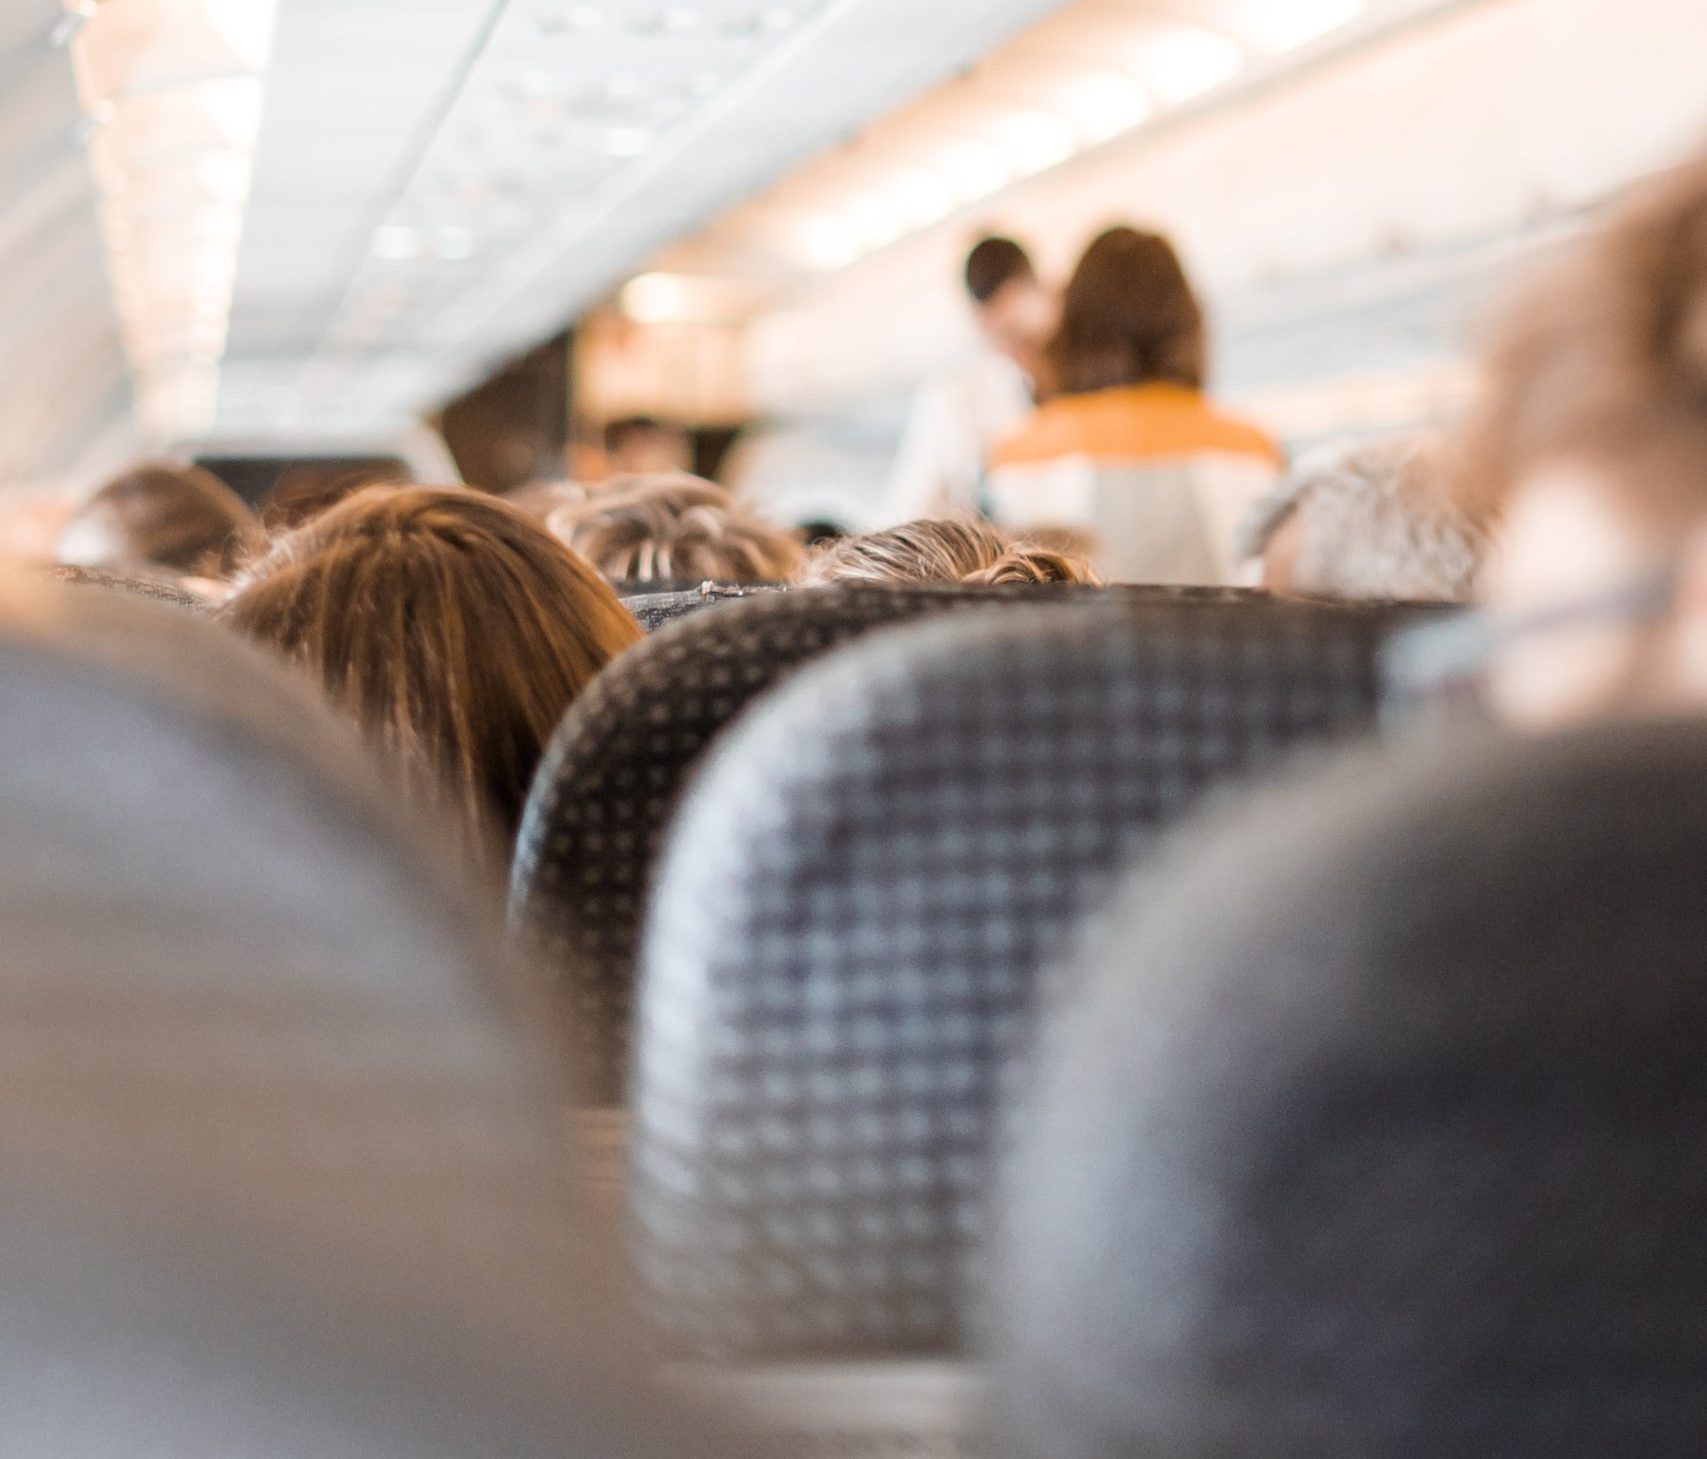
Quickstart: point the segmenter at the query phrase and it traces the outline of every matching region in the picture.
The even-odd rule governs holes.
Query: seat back
[[[1035,982],[1119,865],[1217,785],[1298,745],[1361,732],[1373,718],[1377,645],[1408,611],[1207,598],[1133,601],[1094,611],[1041,607],[897,629],[846,650],[790,682],[720,745],[684,806],[660,868],[643,960],[631,1148],[639,1261],[665,1323],[695,1351],[748,1356],[942,1353],[958,1348],[960,1268],[977,1228],[999,1072],[1020,1045]]]
[[[11,1142],[41,1141],[41,1157],[159,1162],[163,1171],[204,1139],[220,1150],[222,1189],[206,1199],[255,1201],[314,1174],[328,1221],[406,1186],[436,1221],[452,1201],[505,1200],[559,1166],[560,1135],[552,1114],[562,1076],[545,1027],[504,955],[491,901],[419,841],[433,829],[403,818],[374,778],[354,735],[285,671],[211,622],[142,600],[82,589],[5,587],[0,602],[0,921],[7,953],[0,965],[1,1125]],[[346,1105],[364,1110],[354,1125],[337,1114]]]
[[[440,1456],[658,1452],[604,1393],[577,1316],[601,1298],[585,1280],[561,1149],[559,1061],[545,1018],[505,962],[495,890],[474,888],[422,843],[433,829],[397,815],[350,732],[276,664],[206,620],[130,597],[0,581],[0,1252],[0,1428],[7,1452],[87,1459],[119,1452],[181,1456]],[[629,1352],[619,1323],[599,1341]]]
[[[530,937],[551,976],[593,1097],[607,1104],[621,1100],[626,1068],[636,946],[652,864],[683,785],[705,749],[749,704],[812,659],[877,627],[932,614],[1051,600],[1088,604],[1102,600],[1096,589],[1012,587],[983,589],[847,587],[765,595],[691,617],[629,650],[603,672],[573,706],[542,760],[520,828],[511,885],[511,917]],[[1148,590],[1131,589],[1128,596],[1148,598]],[[1190,598],[1225,596],[1213,589]]]
[[[1146,869],[1103,931],[1039,1052],[1035,1093],[1022,1107],[987,1279],[994,1309],[994,1427],[1009,1455],[1053,1459],[1163,1454],[1584,1456],[1694,1455],[1707,1439],[1707,1414],[1696,1356],[1707,1338],[1707,997],[1704,993],[1707,732],[1699,723],[1616,728],[1550,741],[1455,741],[1362,760],[1281,790],[1191,835]]]
[[[697,613],[706,608],[775,593],[781,590],[774,586],[721,585],[708,582],[700,585],[664,586],[653,584],[619,584],[616,588],[624,606],[649,635],[680,619]]]

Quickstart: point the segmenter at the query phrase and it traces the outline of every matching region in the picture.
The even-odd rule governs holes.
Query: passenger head
[[[619,482],[581,504],[564,507],[550,517],[551,530],[613,582],[714,581],[733,584],[783,582],[793,577],[803,552],[795,536],[741,508],[724,488],[692,476],[675,475]]]
[[[376,462],[360,464],[315,461],[290,467],[281,473],[261,507],[261,521],[269,534],[297,528],[317,515],[358,492],[379,487],[397,487],[410,484],[411,476],[403,462]]]
[[[604,430],[604,445],[608,472],[611,478],[688,472],[692,464],[692,449],[686,433],[677,427],[649,416],[635,416],[612,421]]]
[[[1085,561],[1041,546],[1015,542],[983,518],[966,518],[915,521],[887,531],[830,541],[809,555],[798,579],[802,585],[859,584],[898,586],[917,584],[981,586],[1016,584],[1097,584],[1098,580]]]
[[[1507,647],[1489,658],[1487,684],[1493,704],[1514,724],[1540,728],[1616,709],[1707,708],[1707,158],[1654,188],[1602,234],[1577,247],[1517,300],[1487,364],[1489,387],[1468,446],[1478,491],[1503,520],[1487,575],[1486,598],[1508,624]]]
[[[382,489],[359,492],[278,541],[245,575],[224,614],[242,633],[279,651],[313,675],[333,703],[353,717],[411,797],[448,810],[462,830],[465,849],[477,859],[493,852],[497,838],[512,836],[542,750],[572,702],[610,659],[641,636],[638,627],[591,569],[515,509],[470,490]]]
[[[1029,256],[1022,246],[1010,238],[994,236],[981,240],[967,256],[964,278],[979,327],[990,344],[1036,378],[1042,366],[1044,350],[1060,316],[1058,300],[1040,281]]]
[[[1243,534],[1242,555],[1262,560],[1264,586],[1275,592],[1322,598],[1460,601],[1471,598],[1489,533],[1464,501],[1451,454],[1441,441],[1412,437],[1349,448],[1331,448],[1304,460],[1278,490],[1261,504]]]
[[[141,466],[110,481],[74,513],[63,530],[57,552],[62,563],[99,568],[158,568],[187,577],[218,579],[230,576],[259,540],[259,524],[245,503],[216,477],[200,468],[154,464]]]
[[[1062,393],[1077,394],[1139,384],[1168,383],[1201,390],[1206,376],[1206,339],[1203,312],[1172,243],[1158,234],[1122,227],[1107,231],[1089,246],[1067,288],[1058,331],[1050,347],[1053,382]]]

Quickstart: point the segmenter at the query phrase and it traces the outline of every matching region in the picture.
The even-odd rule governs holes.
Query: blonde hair
[[[1675,525],[1707,513],[1707,156],[1652,189],[1605,232],[1577,247],[1524,291],[1505,318],[1484,365],[1489,384],[1466,441],[1475,497],[1490,511],[1498,511],[1521,482],[1538,467],[1573,461],[1609,467],[1626,506],[1659,526]]]
[[[1486,520],[1461,499],[1457,458],[1445,443],[1428,436],[1406,436],[1348,447],[1330,447],[1304,458],[1278,490],[1259,504],[1240,532],[1239,550],[1244,558],[1263,558],[1280,529],[1296,518],[1300,534],[1292,588],[1302,594],[1334,598],[1463,601],[1471,599],[1491,535]]]
[[[1099,584],[1096,576],[1084,561],[1039,545],[1015,543],[988,521],[971,517],[917,520],[887,531],[835,540],[822,545],[809,555],[797,579],[805,587],[854,582],[883,585],[927,584],[977,586],[1024,584]]]
[[[781,582],[794,577],[804,550],[793,535],[741,508],[724,488],[690,475],[626,478],[585,502],[560,508],[547,519],[551,532],[588,560],[610,580],[619,582],[712,581],[731,584]]]
[[[460,489],[380,488],[357,493],[282,538],[244,576],[222,616],[244,634],[283,653],[313,676],[333,703],[349,714],[396,773],[406,794],[448,810],[462,830],[465,851],[485,858],[499,837],[512,837],[542,752],[571,703],[610,659],[642,636],[607,584],[521,512],[488,496]]]

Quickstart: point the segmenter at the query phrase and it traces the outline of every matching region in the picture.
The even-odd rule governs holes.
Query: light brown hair
[[[78,566],[114,568],[154,566],[187,576],[214,578],[228,577],[260,542],[259,523],[244,501],[219,479],[201,468],[146,463],[108,482],[74,513],[62,531],[59,549],[60,560]]]
[[[512,837],[542,752],[570,705],[607,661],[642,636],[639,627],[591,569],[516,509],[470,490],[381,487],[357,493],[284,537],[245,576],[223,616],[247,636],[273,647],[313,674],[333,703],[351,715],[398,775],[406,794],[446,808],[461,826],[470,855],[490,855],[497,835]]]
[[[810,553],[798,579],[803,586],[820,586],[839,583],[889,585],[926,584],[977,586],[1056,583],[1097,585],[1098,579],[1083,561],[1041,546],[1015,543],[989,522],[976,518],[921,519],[887,531],[829,541]]]
[[[1707,515],[1707,158],[1702,158],[1650,190],[1603,233],[1578,246],[1540,275],[1513,301],[1485,361],[1487,389],[1465,441],[1475,495],[1485,510],[1499,510],[1521,482],[1539,467],[1566,462],[1609,468],[1626,507],[1660,527]]]
[[[1172,243],[1159,234],[1122,226],[1105,232],[1089,246],[1066,289],[1058,332],[1048,351],[1054,386],[1063,394],[1078,394],[1159,381],[1201,390],[1206,376],[1206,335],[1202,309]]]
[[[795,536],[741,508],[724,488],[690,475],[624,479],[582,504],[567,506],[549,516],[550,530],[615,582],[704,581],[737,584],[789,581],[799,566],[803,549]]]

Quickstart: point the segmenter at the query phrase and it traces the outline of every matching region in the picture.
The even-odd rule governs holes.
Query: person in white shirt
[[[925,383],[916,396],[885,499],[884,517],[889,524],[974,510],[994,448],[1026,420],[1033,410],[1046,346],[1058,323],[1059,305],[1055,295],[1042,284],[1024,247],[1009,238],[987,237],[969,253],[965,268],[965,284],[979,329],[988,347],[956,370]]]

